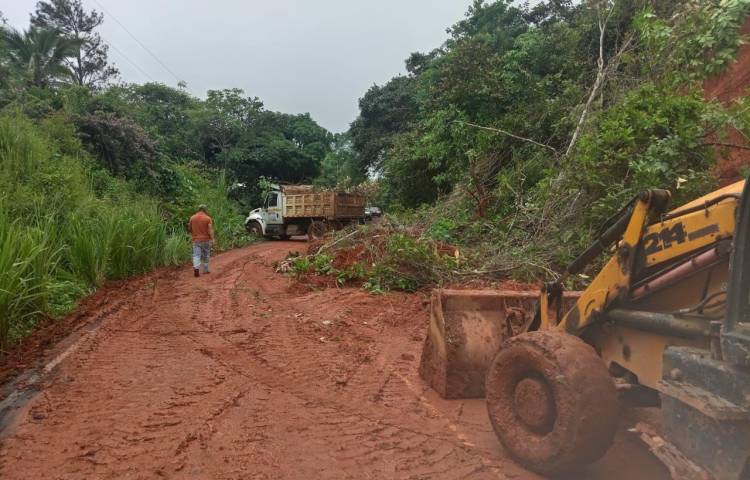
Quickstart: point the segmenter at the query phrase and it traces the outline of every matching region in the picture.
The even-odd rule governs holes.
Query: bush
[[[115,175],[125,175],[137,164],[141,163],[154,164],[158,158],[157,145],[139,125],[129,119],[109,113],[102,113],[76,117],[75,121],[83,141],[93,154],[97,156],[106,168]]]
[[[597,130],[581,138],[579,152],[570,166],[571,189],[581,190],[594,201],[583,217],[592,225],[597,225],[618,210],[639,192],[649,188],[665,188],[673,191],[675,205],[708,193],[714,185],[708,168],[715,162],[714,149],[706,143],[707,132],[723,129],[723,119],[715,113],[716,108],[703,100],[699,91],[692,94],[670,92],[653,85],[646,85],[628,94],[617,108],[610,109],[599,119]],[[687,180],[681,183],[677,191],[678,179]]]
[[[320,251],[312,255],[290,258],[290,267],[289,272],[298,277],[313,274],[323,276],[334,277],[338,285],[351,284],[358,284],[373,294],[377,294],[392,290],[414,292],[426,286],[436,285],[450,278],[457,265],[453,256],[438,256],[435,243],[427,238],[418,238],[403,232],[394,232],[383,226],[372,227],[364,226],[352,231],[344,231],[339,233],[342,237],[333,250],[324,252]]]

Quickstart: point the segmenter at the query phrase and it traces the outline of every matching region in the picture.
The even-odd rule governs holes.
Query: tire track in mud
[[[390,424],[382,420],[392,412],[370,411],[355,407],[359,404],[348,399],[342,401],[341,393],[324,389],[309,392],[310,387],[320,387],[321,383],[337,385],[330,370],[336,370],[336,358],[319,354],[320,346],[299,335],[297,317],[284,304],[291,301],[285,293],[260,287],[249,277],[243,284],[251,288],[255,308],[260,314],[255,316],[255,321],[264,322],[262,338],[255,337],[251,347],[246,350],[238,347],[226,337],[189,334],[200,350],[214,360],[257,384],[291,397],[302,404],[306,416],[317,428],[303,427],[300,440],[308,457],[315,457],[320,453],[313,446],[320,445],[325,453],[322,457],[330,456],[330,444],[344,443],[335,453],[335,458],[349,464],[353,475],[359,464],[368,465],[375,464],[383,451],[389,456],[399,455],[406,471],[420,470],[419,465],[430,467],[421,469],[425,473],[451,470],[450,462],[459,459],[461,463],[471,463],[473,452],[460,450],[463,446],[441,431],[433,435],[426,435],[400,425]],[[364,394],[380,402],[384,385],[375,377],[368,382],[360,382],[362,386],[370,386],[374,392]],[[237,297],[230,294],[230,306],[234,318],[243,316],[246,312]],[[385,383],[393,377],[390,362],[379,356],[375,363],[385,374]],[[402,389],[393,395],[395,404],[402,408],[410,392]],[[491,462],[485,460],[465,470],[473,475],[488,468]],[[214,305],[213,309],[226,313],[227,304]],[[458,470],[446,478],[462,478],[462,470]],[[251,369],[246,368],[253,363],[257,363]],[[495,479],[499,469],[495,466]],[[233,347],[227,350],[226,342]]]

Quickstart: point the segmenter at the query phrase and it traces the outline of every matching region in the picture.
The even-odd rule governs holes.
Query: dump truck
[[[357,194],[331,190],[316,190],[313,186],[301,185],[273,185],[265,197],[264,206],[251,211],[245,221],[245,227],[250,234],[270,238],[287,239],[292,236],[305,235],[312,239],[319,238],[330,230],[336,230],[354,223],[363,223],[365,216],[365,197]]]
[[[515,460],[540,474],[553,475],[574,471],[600,458],[611,446],[622,408],[634,405],[660,407],[658,426],[644,421],[631,429],[668,468],[674,479],[750,480],[750,182],[738,182],[669,212],[670,192],[663,190],[644,190],[603,226],[595,242],[570,264],[558,280],[542,284],[538,292],[439,290],[432,292],[430,321],[420,364],[420,375],[444,398],[485,397],[490,422],[499,440]],[[580,274],[603,254],[611,256],[583,292],[564,292],[565,279]]]

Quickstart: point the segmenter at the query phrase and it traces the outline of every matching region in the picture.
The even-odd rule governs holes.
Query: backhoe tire
[[[555,331],[539,331],[525,333],[507,340],[491,364],[486,379],[487,405],[490,419],[497,436],[513,458],[531,470],[546,475],[556,475],[577,470],[599,459],[610,447],[618,424],[619,406],[614,384],[604,363],[597,355],[593,348],[575,336]]]
[[[261,224],[255,221],[252,221],[246,224],[246,231],[252,236],[258,237],[259,238],[263,236],[263,235]]]

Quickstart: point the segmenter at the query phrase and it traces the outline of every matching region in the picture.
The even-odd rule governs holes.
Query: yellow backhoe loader
[[[661,189],[642,192],[603,226],[596,242],[568,266],[561,280],[543,285],[541,292],[512,292],[437,290],[432,295],[430,324],[420,365],[420,375],[445,398],[486,397],[490,421],[500,441],[514,458],[536,472],[551,475],[574,471],[600,458],[612,443],[621,407],[635,400],[661,407],[661,426],[638,425],[639,433],[676,479],[750,480],[750,182],[738,182],[669,212],[670,193]],[[611,257],[584,292],[562,292],[565,277],[580,273],[602,254],[609,252]]]

